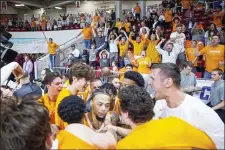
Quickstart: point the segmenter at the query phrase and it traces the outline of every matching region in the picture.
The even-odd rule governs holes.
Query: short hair
[[[104,90],[108,95],[112,96],[116,96],[117,94],[117,90],[115,86],[111,83],[106,83],[104,84],[98,88]]]
[[[110,98],[113,94],[111,93],[113,93],[110,88],[105,88],[107,87],[104,88],[101,86],[95,90],[92,94],[90,98],[90,100],[93,100],[96,95],[100,94],[104,94],[109,96]],[[115,88],[113,85],[112,86]]]
[[[219,72],[218,73],[219,75],[223,75],[224,73],[220,68],[216,68],[211,71]]]
[[[23,99],[20,104],[14,101],[15,100],[10,100],[10,98],[8,98],[7,106],[2,109],[1,110],[1,135],[0,139],[1,143],[1,148],[4,149],[19,149],[17,150],[39,149],[46,150],[46,146],[45,143],[46,139],[51,133],[51,129],[49,121],[50,121],[49,114],[48,110],[36,101]]]
[[[102,80],[99,78],[95,78],[91,80],[91,84],[92,83],[99,81],[102,83]]]
[[[144,123],[150,120],[154,117],[154,110],[153,112],[154,103],[148,92],[144,89],[135,85],[130,85],[132,86],[125,87],[120,90],[119,94],[121,111],[124,112],[128,112],[128,115],[131,120],[136,123]]]
[[[140,87],[144,87],[145,83],[143,76],[139,73],[135,71],[129,71],[124,73],[124,78],[129,79],[133,81]]]
[[[84,102],[80,97],[75,95],[70,95],[72,96],[65,97],[59,105],[58,110],[59,117],[65,122],[69,123],[67,124],[77,123],[81,123],[81,121],[85,112],[85,108],[86,106]]]
[[[51,72],[52,71],[48,68],[46,68],[42,70],[45,70],[45,74],[47,74]]]
[[[180,88],[180,84],[181,80],[180,71],[179,67],[175,64],[171,63],[163,63],[159,64],[155,64],[152,66],[152,70],[155,69],[160,69],[160,74],[158,74],[162,77],[165,77],[162,79],[168,78],[172,78],[174,85],[178,88]]]
[[[131,67],[133,70],[133,66],[130,64],[128,64],[124,67],[126,68],[127,67]]]
[[[193,68],[194,66],[192,62],[188,61],[183,64],[183,68],[187,68],[188,67]]]
[[[90,80],[92,80],[93,79],[95,75],[93,70],[90,66],[85,64],[81,62],[78,62],[74,64],[73,65],[70,69],[69,81],[70,85],[71,83],[72,85],[73,77],[77,77],[75,78],[80,79],[84,78],[89,81]]]
[[[58,77],[62,79],[62,76],[57,72],[51,72],[47,74],[46,75],[44,79],[44,84],[47,84],[45,85],[49,84],[50,85],[53,81],[54,79]]]

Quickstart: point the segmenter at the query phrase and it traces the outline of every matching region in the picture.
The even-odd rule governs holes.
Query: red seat
[[[202,72],[195,72],[195,76],[198,78],[202,78]]]

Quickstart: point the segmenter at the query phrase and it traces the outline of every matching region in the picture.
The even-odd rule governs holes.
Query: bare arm
[[[160,48],[161,44],[166,40],[164,39],[162,39],[155,48],[156,48],[157,51],[161,54],[165,53],[163,52],[165,51]]]
[[[92,138],[91,136],[91,141],[93,145],[100,149],[114,149],[116,148],[117,140],[116,132],[112,129],[107,129],[109,130],[105,133],[97,133],[93,134]]]
[[[93,36],[96,37],[96,33],[94,28],[92,27]]]
[[[220,103],[213,107],[212,108],[213,110],[217,110],[223,108],[225,105],[224,101],[223,99]]]

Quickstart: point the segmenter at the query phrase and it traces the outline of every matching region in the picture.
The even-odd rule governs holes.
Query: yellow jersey
[[[117,145],[117,149],[173,149],[190,149],[194,148],[207,149],[216,149],[216,147],[212,140],[208,137],[208,135],[198,129],[194,127],[182,120],[178,118],[172,117],[162,119],[158,120],[152,120],[146,123],[136,127],[130,134],[123,139],[119,141]]]

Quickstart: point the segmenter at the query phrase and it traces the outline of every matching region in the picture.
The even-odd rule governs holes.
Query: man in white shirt
[[[150,30],[146,25],[144,21],[142,21],[141,24],[141,26],[139,34],[141,35],[142,33],[142,29],[145,28],[147,32],[148,36],[150,31]]]
[[[185,49],[184,47],[186,38],[184,33],[182,33],[182,25],[180,24],[179,23],[176,27],[176,32],[171,33],[170,37],[170,41],[174,43],[179,45],[181,48],[181,50],[178,56],[178,58],[180,66],[184,66],[183,65],[185,62],[185,55],[184,53]]]
[[[179,45],[171,43],[167,43],[166,46],[166,50],[164,50],[160,48],[161,44],[166,40],[164,39],[162,39],[155,48],[156,48],[156,49],[159,53],[160,54],[162,55],[162,63],[172,63],[176,64],[176,60],[178,55],[180,52],[180,50]]]
[[[165,118],[170,116],[174,116],[184,120],[190,124],[196,127],[206,133],[213,141],[218,149],[224,149],[224,124],[214,110],[207,106],[199,99],[186,94],[180,89],[180,84],[181,80],[179,68],[175,64],[169,63],[163,63],[161,64],[157,64],[152,66],[152,73],[151,75],[152,85],[155,91],[154,97],[157,101],[154,110],[155,110],[156,118]]]

